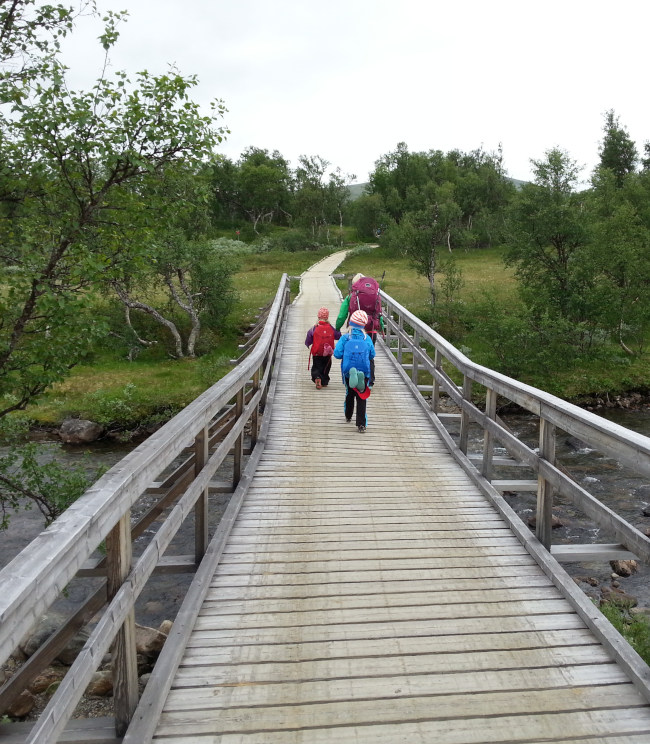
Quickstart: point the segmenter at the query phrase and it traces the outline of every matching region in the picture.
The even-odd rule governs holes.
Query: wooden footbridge
[[[650,558],[649,540],[594,498],[554,463],[555,428],[577,437],[639,472],[650,476],[650,440],[473,363],[387,295],[382,295],[388,326],[386,343],[377,345],[377,382],[368,403],[368,430],[362,435],[343,416],[343,387],[335,370],[330,387],[317,392],[309,378],[304,337],[321,304],[336,313],[341,298],[331,276],[343,256],[337,253],[302,275],[299,298],[289,306],[288,277],[284,277],[264,323],[252,332],[235,369],[115,467],[0,573],[0,647],[5,660],[75,575],[96,577],[97,591],[0,692],[0,703],[5,706],[89,618],[95,616],[90,638],[37,722],[0,725],[0,742],[107,742],[177,744],[464,743],[511,742],[584,742],[640,744],[650,742],[650,670],[577,587],[557,562],[572,559]],[[149,576],[170,571],[194,571],[194,579],[145,690],[138,690],[134,604]],[[551,546],[551,511],[554,493],[571,500],[610,535],[611,543],[592,546]],[[75,720],[74,708],[109,649],[113,667],[115,718]],[[520,404],[539,419],[539,446],[529,447],[506,428],[497,416],[497,397]],[[504,491],[537,491],[536,535],[517,518],[502,495]],[[196,549],[191,557],[165,553],[181,523],[193,520]],[[213,536],[207,526],[212,493],[233,491],[226,512]],[[145,493],[155,503],[134,521],[130,510]],[[136,559],[131,540],[153,531],[157,531]],[[481,451],[468,451],[470,429],[481,433]],[[232,463],[232,484],[216,480],[225,463]],[[472,403],[472,385],[484,392],[482,406]]]

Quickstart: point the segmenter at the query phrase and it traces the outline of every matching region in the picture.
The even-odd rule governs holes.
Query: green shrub
[[[600,608],[601,612],[642,658],[650,665],[650,620],[643,614],[639,613],[631,614],[630,609],[611,603],[601,603]]]
[[[319,250],[323,247],[318,241],[303,231],[292,229],[274,235],[270,239],[273,250],[277,250],[292,253],[303,251]]]

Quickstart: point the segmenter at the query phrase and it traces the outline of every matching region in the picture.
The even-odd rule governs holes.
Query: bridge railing
[[[209,547],[208,507],[210,491],[236,492],[242,475],[247,437],[249,454],[255,451],[261,429],[261,419],[269,394],[276,355],[289,295],[289,285],[286,273],[282,278],[262,332],[241,363],[101,477],[80,499],[0,572],[0,659],[3,664],[76,576],[103,576],[102,586],[75,618],[83,623],[109,602],[85,645],[25,741],[37,744],[55,743],[107,652],[111,650],[116,735],[123,736],[137,707],[139,695],[135,635],[135,604],[152,573],[198,570]],[[184,521],[192,515],[194,522],[195,555],[182,557],[163,555]],[[137,560],[132,554],[132,541],[165,511],[164,520]],[[132,525],[131,509],[145,492],[159,498],[136,523]],[[232,455],[232,484],[214,486],[215,475],[227,456]],[[105,543],[105,558],[92,558],[101,543]]]
[[[639,475],[650,476],[650,438],[638,434],[549,394],[475,363],[383,291],[381,295],[387,324],[386,342],[407,383],[419,394],[430,393],[430,412],[446,425],[453,420],[457,428],[457,445],[467,457],[470,424],[478,425],[483,432],[482,454],[465,458],[467,467],[475,467],[498,491],[536,491],[536,534],[542,544],[560,560],[612,559],[637,557],[650,562],[650,539],[592,495],[557,464],[555,458],[556,428],[577,438],[596,450],[623,463]],[[597,524],[615,536],[617,544],[572,548],[551,545],[552,510],[555,493],[564,496]],[[497,414],[497,398],[514,403],[535,416],[539,422],[538,447],[532,448],[513,435]],[[524,465],[534,472],[536,481],[507,481],[494,479],[495,468],[504,465]],[[485,402],[483,410],[471,401],[474,384],[485,388]],[[441,396],[444,392],[460,413],[442,412]],[[494,453],[497,443],[507,451],[509,458],[497,458]],[[431,385],[421,381],[430,375]]]

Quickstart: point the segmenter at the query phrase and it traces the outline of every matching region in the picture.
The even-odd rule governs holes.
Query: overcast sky
[[[299,155],[319,155],[359,182],[366,181],[377,159],[404,141],[411,151],[496,149],[501,142],[507,174],[518,179],[531,179],[530,158],[539,159],[550,147],[561,146],[584,168],[585,180],[597,162],[604,112],[613,108],[641,152],[650,135],[650,98],[648,94],[650,2],[646,0],[545,0],[290,0],[96,0],[100,9],[127,9],[130,16],[110,57],[113,69],[164,73],[174,63],[182,74],[196,74],[200,82],[193,98],[202,103],[221,98],[228,110],[222,123],[232,132],[219,151],[235,160],[248,145],[278,151],[295,167]],[[66,58],[78,85],[88,85],[101,66],[97,25],[84,20],[66,46]]]

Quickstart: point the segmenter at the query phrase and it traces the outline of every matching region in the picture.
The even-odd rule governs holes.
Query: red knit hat
[[[349,324],[358,326],[363,328],[368,322],[368,316],[366,312],[362,310],[357,310],[352,313],[349,322]]]
[[[329,317],[329,312],[328,308],[324,307],[321,307],[318,311],[318,312],[317,316],[319,320],[327,320]]]

